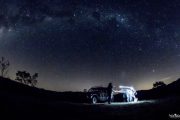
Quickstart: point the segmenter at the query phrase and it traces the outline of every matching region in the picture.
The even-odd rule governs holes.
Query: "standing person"
[[[112,83],[109,83],[107,88],[108,92],[108,102],[110,105],[111,102],[113,89]]]

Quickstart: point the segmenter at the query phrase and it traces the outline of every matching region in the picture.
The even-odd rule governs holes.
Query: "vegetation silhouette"
[[[0,62],[0,69],[1,75],[0,76],[5,77],[8,73],[8,69],[10,65],[10,62],[3,57],[1,57]]]
[[[16,74],[16,79],[14,79],[20,82],[21,83],[25,83],[23,84],[29,85],[33,87],[36,86],[37,83],[38,73],[36,73],[33,75],[32,76],[29,72],[23,71],[18,71]]]
[[[154,83],[153,84],[153,88],[156,88],[162,86],[166,86],[166,84],[162,81],[158,81]]]

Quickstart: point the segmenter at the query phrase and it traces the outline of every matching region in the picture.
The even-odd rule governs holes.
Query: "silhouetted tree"
[[[16,80],[22,83],[27,84],[27,81],[30,77],[30,73],[29,73],[25,71],[18,71],[16,74]]]
[[[16,74],[16,80],[27,85],[34,86],[32,87],[36,86],[37,82],[38,73],[35,73],[35,74],[31,76],[32,75],[28,72],[24,71],[18,71]]]
[[[162,81],[158,81],[154,83],[153,84],[153,88],[156,88],[162,86],[166,86],[166,84]]]
[[[32,87],[36,86],[37,83],[38,73],[35,73],[35,74],[31,76],[31,78],[29,82],[31,85],[32,86],[34,86]]]
[[[1,76],[4,77],[8,74],[8,69],[10,65],[9,61],[7,59],[6,61],[4,57],[3,56],[0,60],[0,68]]]

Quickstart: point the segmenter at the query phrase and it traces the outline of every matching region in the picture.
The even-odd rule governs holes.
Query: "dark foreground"
[[[60,92],[50,91],[32,87],[27,86],[13,81],[12,80],[0,77],[0,120],[5,120],[10,118],[10,120],[42,120],[46,119],[53,120],[90,120],[108,120],[106,119],[115,120],[156,120],[162,120],[173,119],[169,118],[169,114],[180,114],[180,96],[179,92],[180,84],[180,79],[177,81],[162,88],[154,89],[147,91],[142,91],[138,93],[141,101],[134,103],[113,103],[109,106],[107,103],[103,104],[98,104],[94,105],[90,104],[86,101],[86,96],[84,93],[66,92]]]
[[[71,119],[71,120],[90,119],[94,119],[103,120],[107,119],[116,120],[134,120],[138,119],[149,120],[159,119],[163,120],[170,119],[168,114],[179,114],[180,112],[180,97],[174,97],[158,100],[154,100],[140,101],[136,103],[113,103],[110,105],[106,104],[99,104],[93,105],[85,103],[68,103],[57,101],[48,101],[40,99],[32,99],[28,100],[28,97],[21,97],[23,96],[16,97],[18,96],[14,97],[13,96],[4,98],[1,95],[0,105],[1,113],[1,117],[5,115],[5,118],[18,119],[25,119],[23,120],[30,119],[48,119],[52,120],[57,119],[62,120],[62,119],[66,120]]]

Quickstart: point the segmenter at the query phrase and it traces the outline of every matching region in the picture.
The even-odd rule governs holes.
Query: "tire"
[[[91,103],[92,101],[92,104],[96,104],[98,101],[96,96],[93,96],[92,99]]]

